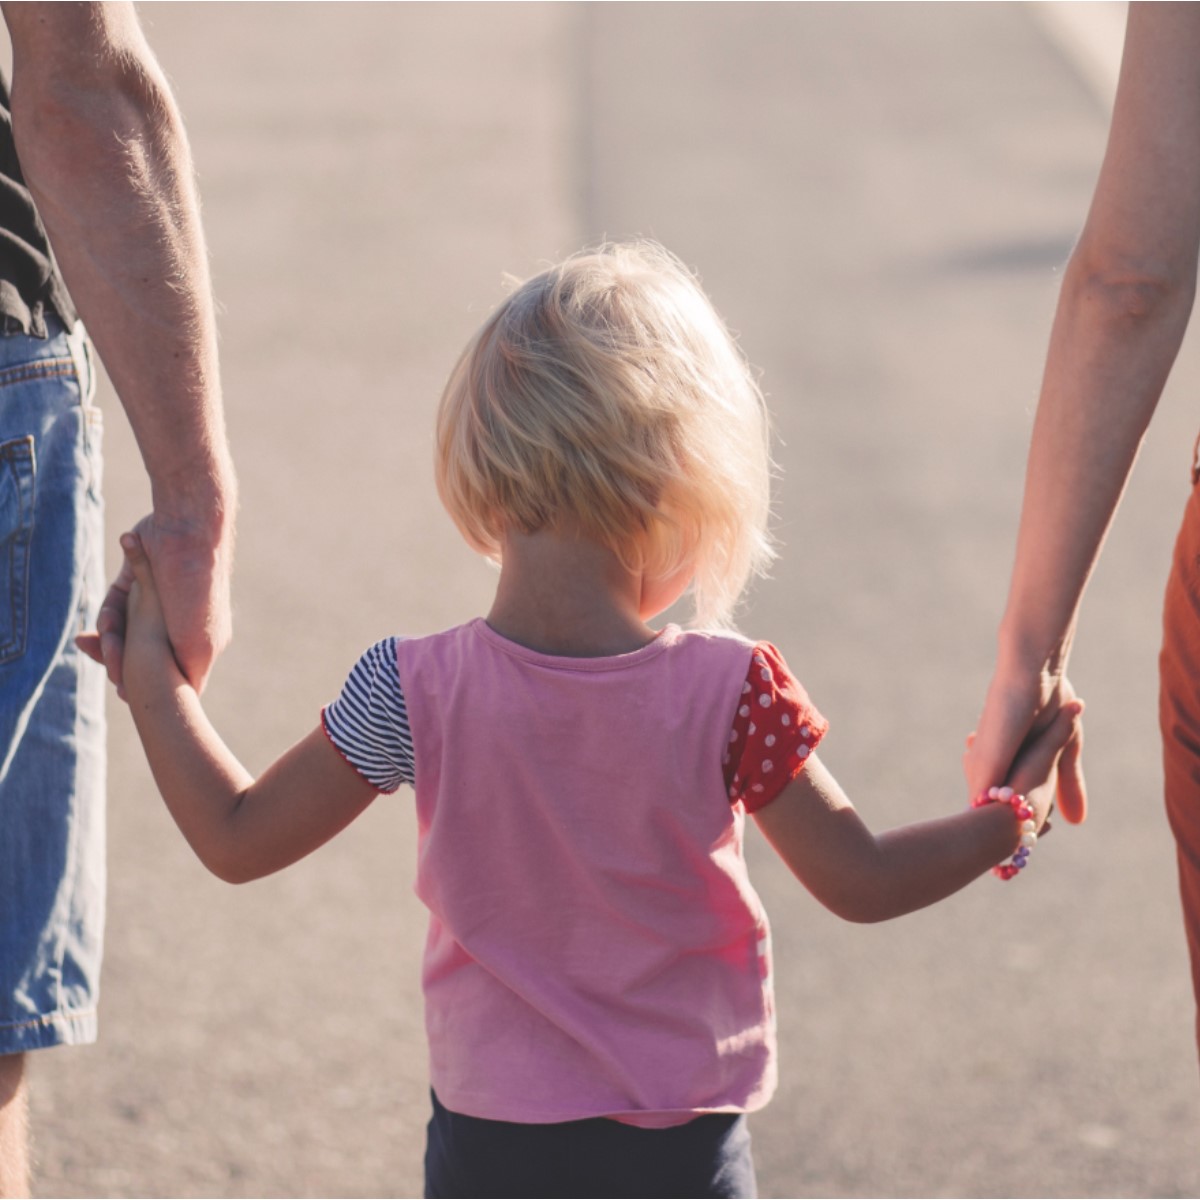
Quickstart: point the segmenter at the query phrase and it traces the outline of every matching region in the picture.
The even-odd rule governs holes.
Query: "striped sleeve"
[[[339,696],[322,710],[322,722],[325,733],[335,748],[366,780],[383,793],[394,793],[402,783],[412,784],[415,778],[413,745],[405,699],[399,678],[396,659],[396,638],[392,637],[376,643],[362,655],[351,671]]]

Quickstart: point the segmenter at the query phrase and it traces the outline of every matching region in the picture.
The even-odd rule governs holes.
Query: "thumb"
[[[153,584],[153,577],[150,562],[140,537],[135,532],[128,532],[121,535],[119,540],[129,569],[138,583],[144,586]]]
[[[1085,820],[1087,809],[1086,787],[1082,765],[1083,732],[1081,724],[1077,723],[1060,759],[1058,785],[1058,804],[1060,812],[1069,823],[1080,824]]]
[[[121,535],[120,542],[125,558],[122,570],[129,582],[128,618],[144,621],[152,617],[157,621],[162,621],[161,601],[156,587],[152,565],[140,536],[135,532]]]
[[[76,636],[75,641],[76,646],[89,658],[102,665],[105,663],[101,647],[101,636],[95,632],[85,632]]]

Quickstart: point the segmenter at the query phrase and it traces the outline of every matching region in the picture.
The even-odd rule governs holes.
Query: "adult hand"
[[[1062,709],[1077,699],[1073,687],[1065,675],[1018,682],[1002,679],[999,675],[993,678],[976,733],[971,738],[964,759],[964,769],[971,795],[977,795],[988,787],[1007,782],[1018,757],[1052,725]],[[1057,795],[1059,812],[1068,823],[1080,824],[1086,817],[1086,787],[1082,767],[1083,730],[1080,719],[1076,716],[1058,764]]]
[[[193,522],[151,513],[138,522],[132,529],[150,563],[174,653],[181,670],[198,693],[203,689],[217,656],[229,643],[232,632],[230,589],[232,535],[213,536],[207,523]],[[124,697],[122,666],[127,608],[133,576],[129,561],[125,559],[101,606],[96,631],[82,634],[76,641],[82,651],[105,667],[120,696]]]

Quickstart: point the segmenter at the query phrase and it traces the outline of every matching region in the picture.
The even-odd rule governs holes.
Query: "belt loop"
[[[67,338],[79,383],[84,408],[90,406],[94,398],[96,387],[96,380],[91,347],[82,322],[77,321],[68,334]]]

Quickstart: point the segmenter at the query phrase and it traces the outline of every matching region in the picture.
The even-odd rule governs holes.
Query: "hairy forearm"
[[[67,284],[131,421],[150,477],[157,511],[190,519],[205,512],[216,534],[233,518],[234,488],[222,415],[215,323],[207,261],[187,141],[170,92],[132,17],[120,9],[95,8],[73,47],[59,39],[52,50],[26,27],[31,19],[22,11],[14,24],[11,5],[6,10],[14,27],[13,128],[21,164]]]

